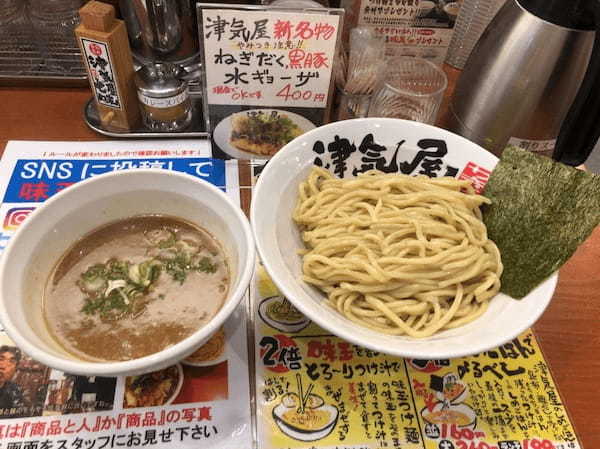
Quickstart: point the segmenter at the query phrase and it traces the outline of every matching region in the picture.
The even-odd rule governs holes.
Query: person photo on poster
[[[63,413],[71,413],[90,412],[102,410],[111,410],[113,407],[116,382],[116,378],[93,376],[89,377],[83,376],[73,376],[73,383],[71,395],[67,403],[67,406]]]
[[[25,402],[23,393],[21,389],[13,380],[17,368],[21,359],[21,352],[17,347],[4,345],[0,347],[0,409],[3,411],[2,415],[6,417],[11,416],[19,416],[19,410],[23,408]],[[12,414],[11,410],[16,410]]]

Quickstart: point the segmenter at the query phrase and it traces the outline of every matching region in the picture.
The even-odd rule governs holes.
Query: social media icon
[[[18,228],[18,227],[35,208],[33,207],[19,207],[17,208],[11,208],[7,213],[4,220],[3,228],[6,230],[14,230]]]

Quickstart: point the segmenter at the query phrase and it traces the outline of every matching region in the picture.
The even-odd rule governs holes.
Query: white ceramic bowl
[[[468,171],[472,171],[473,164],[490,172],[498,162],[496,157],[477,145],[448,131],[424,124],[396,119],[366,118],[333,123],[308,132],[283,147],[269,162],[261,174],[255,188],[251,211],[251,221],[259,254],[267,271],[280,291],[303,313],[321,327],[350,342],[388,354],[420,359],[440,359],[457,357],[478,353],[500,345],[514,338],[527,329],[539,318],[551,299],[557,280],[556,273],[521,300],[515,300],[503,294],[496,295],[486,312],[476,320],[462,327],[441,332],[424,339],[386,335],[357,325],[324,304],[325,294],[301,280],[301,259],[296,250],[304,246],[291,216],[297,201],[298,186],[307,176],[317,157],[333,171],[335,164],[327,148],[336,139],[346,139],[356,147],[345,163],[347,169],[344,174],[351,177],[353,168],[361,168],[361,157],[376,159],[377,151],[369,150],[366,155],[359,151],[364,135],[372,134],[376,143],[385,147],[380,154],[385,158],[384,165],[403,169],[413,175],[425,169],[421,163],[411,170],[418,153],[427,161],[426,166],[439,168],[438,176],[444,176],[447,170],[456,169],[456,175],[460,175],[468,165]],[[445,144],[440,148],[421,149],[418,145],[424,139],[434,139]],[[324,145],[313,150],[316,141],[321,141]],[[448,151],[444,156],[444,145]]]
[[[109,376],[137,374],[161,369],[177,362],[191,353],[207,340],[224,322],[238,305],[248,286],[254,266],[255,252],[251,229],[243,212],[218,188],[193,176],[176,172],[150,169],[114,172],[88,179],[68,188],[46,201],[31,214],[11,239],[0,261],[0,318],[8,334],[20,348],[33,358],[51,367],[70,373],[92,376],[100,375]],[[230,292],[223,306],[209,323],[184,340],[155,354],[129,361],[98,363],[83,361],[64,351],[51,336],[44,321],[41,302],[44,285],[55,264],[63,253],[78,239],[101,225],[135,215],[151,213],[171,215],[202,226],[221,242],[228,258],[232,274]]]

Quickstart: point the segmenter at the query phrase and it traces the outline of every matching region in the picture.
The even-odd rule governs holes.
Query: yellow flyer
[[[255,339],[257,424],[258,447],[262,449],[414,449],[576,449],[580,446],[542,353],[532,332],[528,331],[502,347],[474,356],[450,360],[420,360],[396,358],[360,347],[329,334],[302,315],[273,285],[263,268],[259,265],[252,289],[255,323]]]

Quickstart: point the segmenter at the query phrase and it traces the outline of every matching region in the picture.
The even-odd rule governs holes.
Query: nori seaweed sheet
[[[483,219],[487,227],[489,238],[495,242],[500,251],[504,269],[501,279],[501,291],[514,298],[522,298],[563,265],[600,222],[600,177],[515,147],[506,147],[498,164],[492,173],[483,194],[493,202],[483,207]]]

